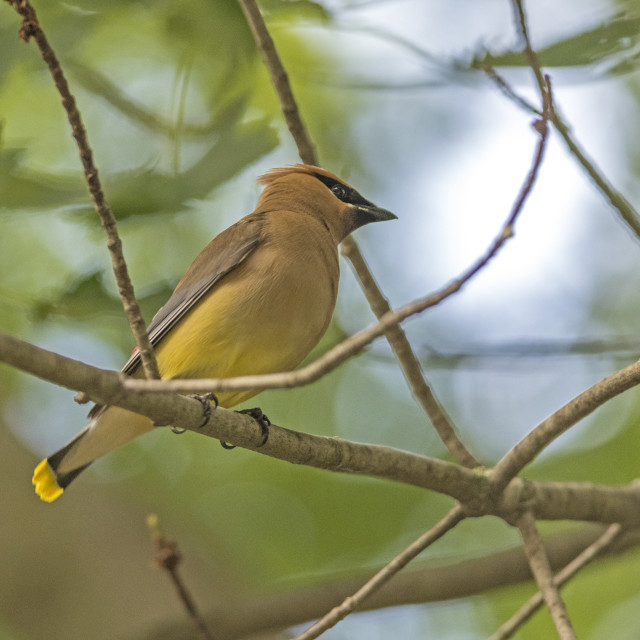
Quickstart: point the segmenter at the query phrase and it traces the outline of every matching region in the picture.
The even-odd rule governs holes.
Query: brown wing
[[[263,215],[254,213],[244,218],[215,237],[197,257],[177,286],[169,300],[154,316],[147,330],[152,344],[157,345],[164,337],[210,290],[214,285],[243,262],[255,250],[261,239],[265,219]],[[140,364],[140,353],[136,349],[122,370],[124,374],[132,375]]]

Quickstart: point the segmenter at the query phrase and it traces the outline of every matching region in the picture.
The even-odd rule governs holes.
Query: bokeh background
[[[154,638],[186,618],[166,577],[150,565],[154,551],[144,519],[156,512],[167,535],[178,540],[184,556],[183,574],[203,612],[221,602],[250,603],[259,594],[383,564],[446,513],[452,501],[414,488],[299,468],[243,450],[225,451],[213,440],[159,430],[92,466],[56,504],[39,503],[30,484],[32,467],[83,427],[86,408],[73,403],[73,394],[0,365],[0,640]],[[526,175],[537,139],[528,114],[500,93],[476,64],[488,60],[522,96],[536,102],[530,70],[523,66],[508,0],[289,0],[264,0],[263,8],[324,166],[345,178],[371,200],[397,213],[399,221],[357,231],[357,241],[393,307],[440,288],[474,261],[495,237]],[[265,170],[298,160],[242,12],[233,0],[35,2],[34,5],[79,103],[145,317],[150,320],[199,250],[217,233],[253,208],[259,192],[255,179]],[[568,152],[559,136],[552,134],[538,183],[505,250],[459,294],[404,325],[429,378],[468,446],[490,465],[536,424],[583,389],[638,357],[640,245]],[[121,312],[102,231],[89,202],[77,155],[56,91],[35,47],[17,40],[18,17],[5,2],[0,5],[0,327],[5,331],[93,365],[118,369],[132,348],[132,337]],[[534,44],[552,78],[556,101],[587,153],[632,203],[640,203],[638,154],[640,1],[538,0],[527,5]],[[263,393],[258,403],[277,424],[305,431],[448,457],[410,393],[387,345],[381,339],[356,358],[308,388]],[[637,475],[639,394],[631,390],[561,437],[525,474],[529,478],[627,483]],[[460,640],[487,637],[535,589],[530,583],[458,601],[355,615],[325,635],[332,640],[435,637]],[[640,556],[634,552],[593,565],[564,591],[580,638],[640,638],[638,573]],[[468,521],[423,554],[417,566],[452,563],[518,545],[518,535],[499,521]],[[374,318],[345,261],[336,317],[319,351],[372,322]],[[554,637],[548,614],[542,613],[519,633],[519,639]],[[541,527],[546,534],[568,529],[557,523]]]

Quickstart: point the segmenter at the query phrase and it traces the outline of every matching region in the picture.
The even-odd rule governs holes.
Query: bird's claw
[[[211,400],[214,404],[214,408],[218,408],[218,400],[214,393],[210,392],[202,395],[194,394],[188,396],[199,401],[203,408],[203,422],[198,427],[198,429],[203,428],[208,422],[211,416]],[[182,434],[187,430],[180,428],[173,426],[169,426],[173,433],[178,434]]]
[[[203,428],[208,422],[211,416],[211,402],[215,403],[214,404],[214,409],[218,407],[219,404],[216,395],[210,392],[201,395],[195,394],[188,396],[197,400],[202,404],[203,410],[203,421],[198,427],[198,429]]]
[[[271,426],[271,422],[258,406],[257,408],[245,409],[237,412],[248,415],[258,422],[261,428],[262,436],[262,440],[259,446],[260,447],[264,446],[268,440],[269,436],[269,427]]]
[[[267,415],[263,413],[261,409],[256,407],[256,408],[247,409],[236,411],[239,413],[248,415],[258,422],[260,426],[262,434],[262,442],[257,446],[261,447],[265,445],[269,436],[269,426],[272,424]],[[221,446],[227,450],[234,449],[235,446],[221,440]]]

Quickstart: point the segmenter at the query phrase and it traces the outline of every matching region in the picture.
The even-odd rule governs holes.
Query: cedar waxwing
[[[354,230],[368,223],[397,218],[391,212],[377,207],[365,199],[352,187],[327,171],[310,165],[295,165],[272,170],[258,179],[265,187],[253,212],[215,237],[196,258],[165,305],[156,313],[148,328],[162,378],[215,378],[289,371],[298,366],[320,340],[328,327],[335,305],[339,279],[338,244]],[[154,428],[153,422],[144,416],[113,406],[95,405],[89,414],[90,422],[74,439],[36,467],[32,481],[41,500],[54,501],[78,474],[95,460]],[[257,394],[256,390],[222,392],[216,396],[220,406],[229,408]],[[143,375],[139,354],[136,349],[122,370],[127,375]]]

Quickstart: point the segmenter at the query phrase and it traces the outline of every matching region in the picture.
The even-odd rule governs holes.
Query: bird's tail
[[[94,461],[145,433],[153,429],[153,424],[148,418],[120,408],[107,406],[98,409],[85,429],[58,451],[40,462],[36,468],[32,480],[37,494],[43,501],[51,502],[58,498],[69,484],[87,467]]]

